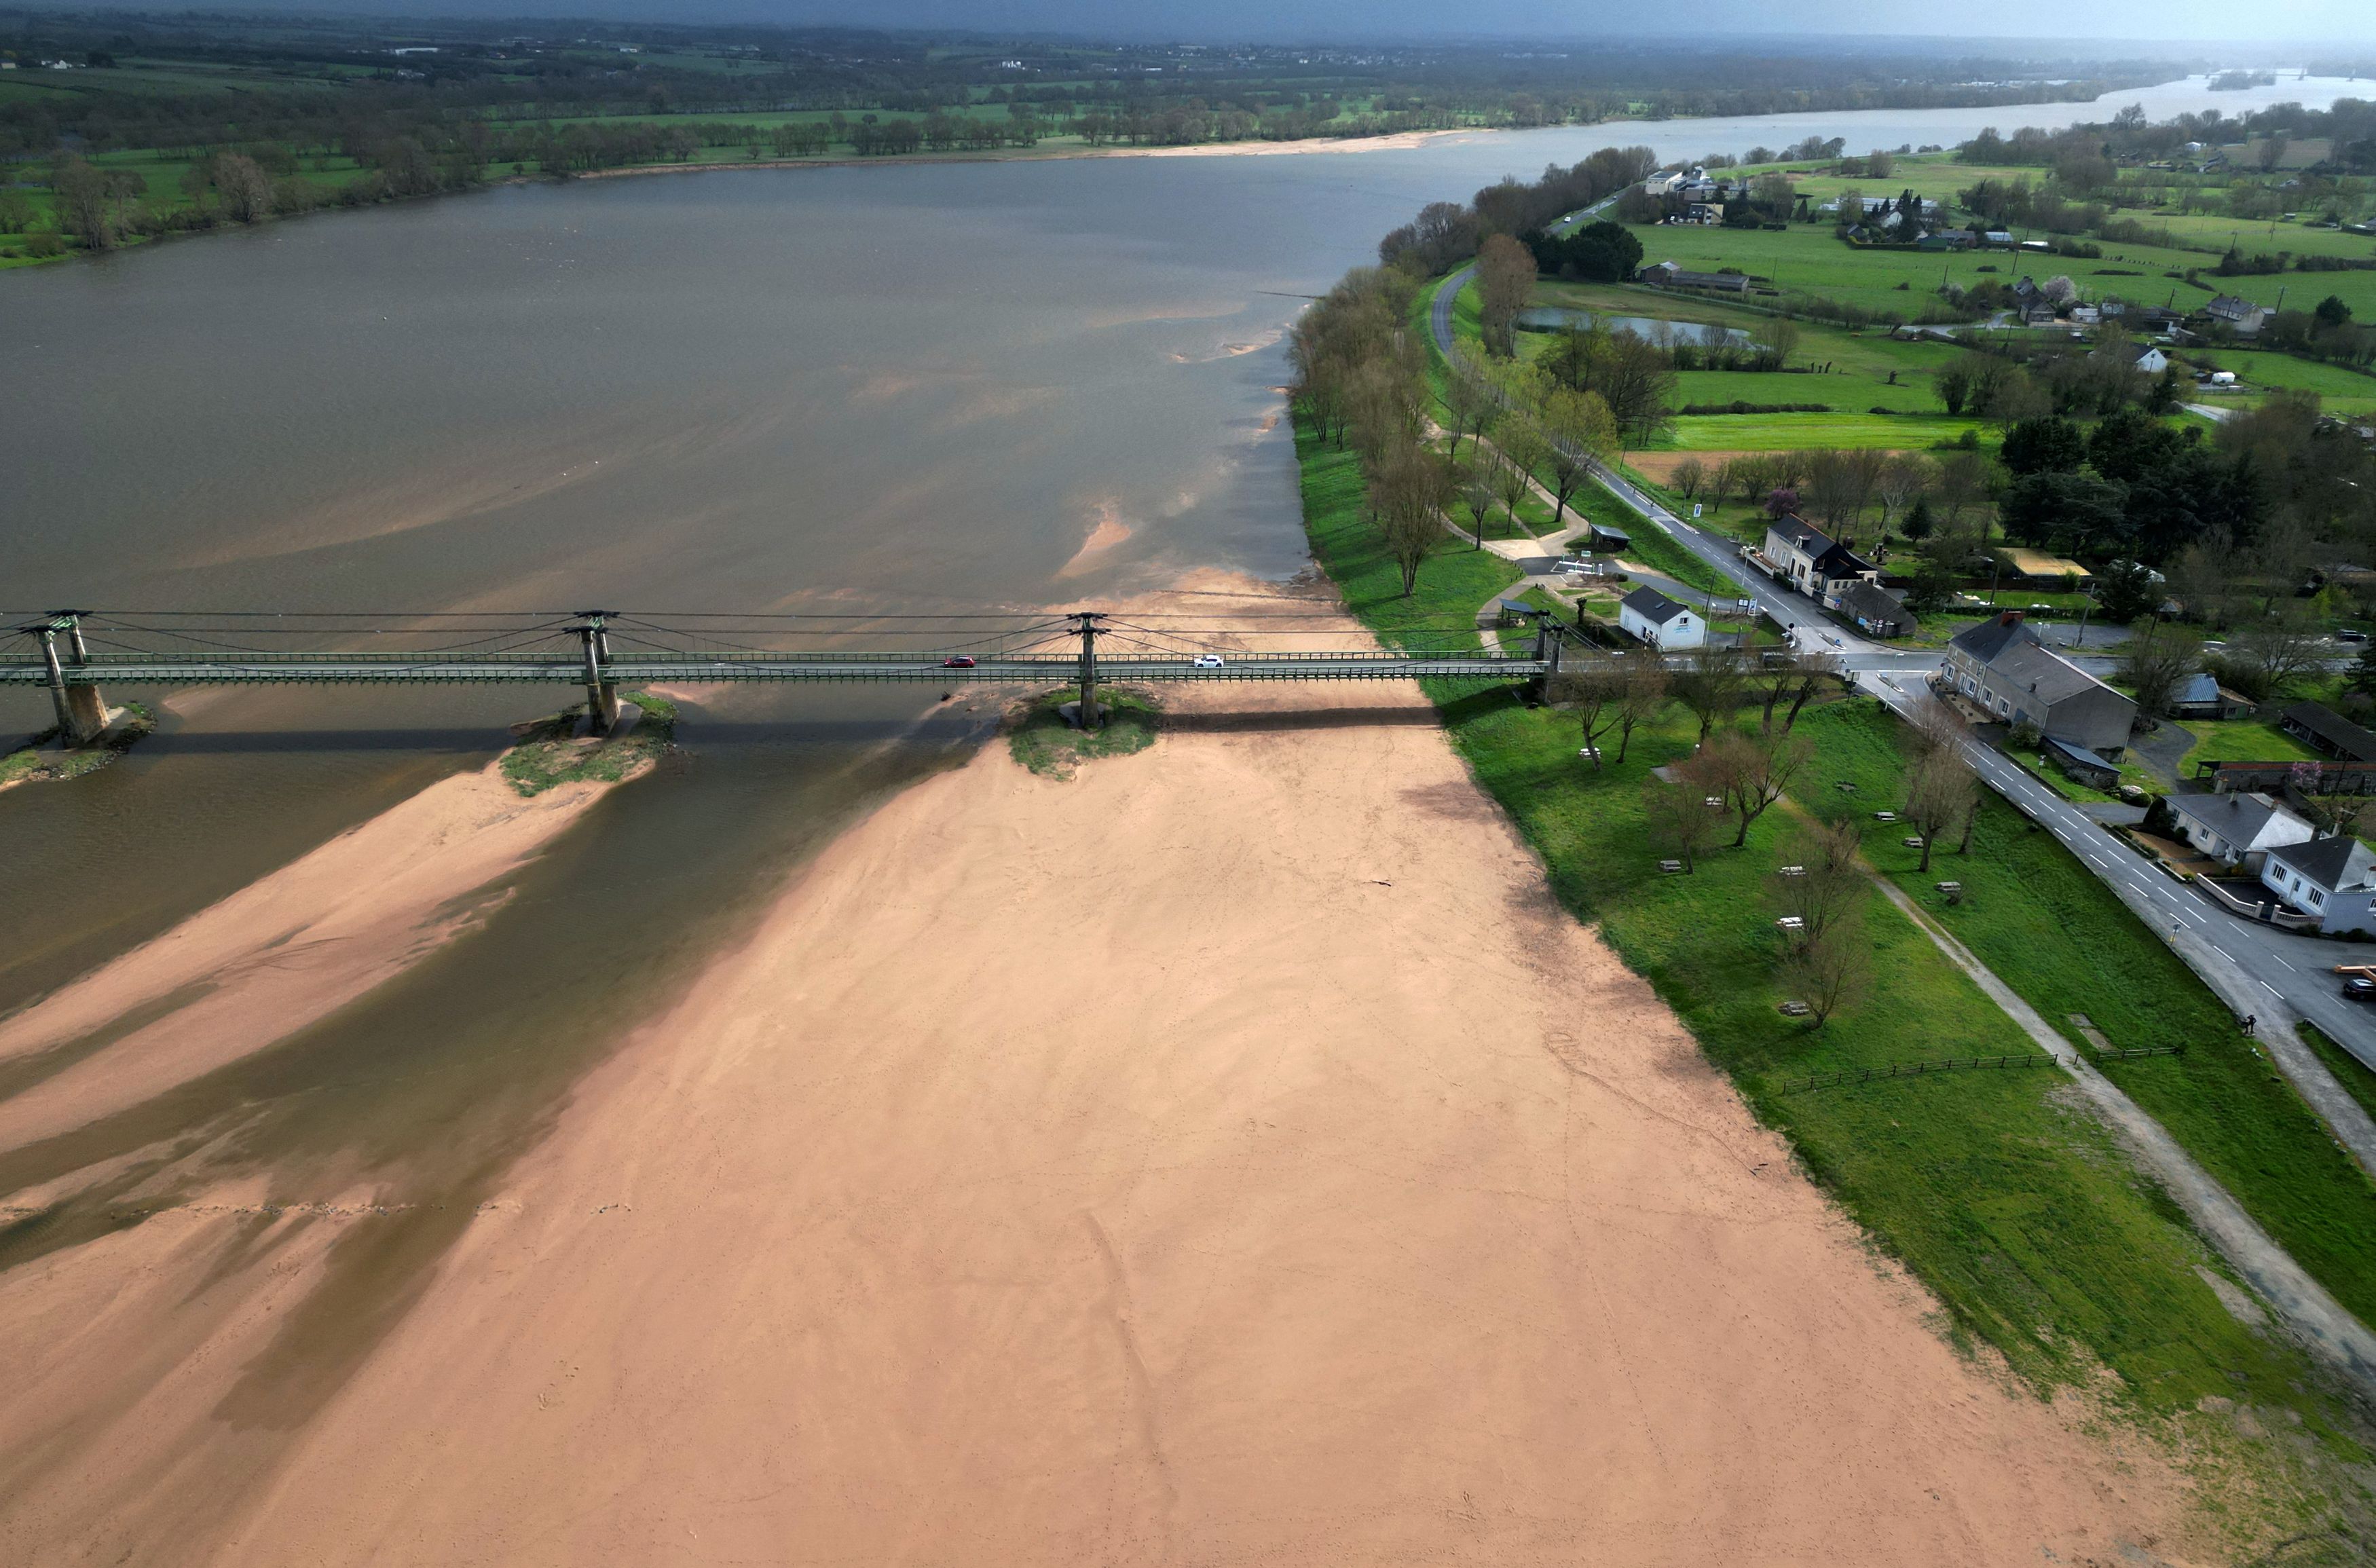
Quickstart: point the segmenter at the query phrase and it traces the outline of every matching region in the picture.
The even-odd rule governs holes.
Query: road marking
[[[2265,980],[2257,981],[2274,996],[2282,1000],[2282,994],[2274,987],[2269,985]]]
[[[2275,954],[2270,955],[2274,961],[2286,968],[2290,971],[2299,972],[2294,966]]]

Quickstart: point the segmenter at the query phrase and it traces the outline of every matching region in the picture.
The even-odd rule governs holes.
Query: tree
[[[1816,941],[1800,943],[1786,951],[1780,976],[1784,988],[1807,1004],[1813,1027],[1820,1028],[1830,1017],[1860,1003],[1871,982],[1871,960],[1862,932],[1863,900],[1857,902]]]
[[[1786,871],[1776,879],[1775,897],[1781,913],[1800,921],[1792,940],[1799,944],[1821,940],[1852,911],[1870,886],[1861,861],[1861,839],[1853,820],[1843,819],[1834,823],[1811,825],[1794,833],[1782,850]]]
[[[1472,461],[1461,470],[1456,493],[1461,504],[1468,512],[1472,519],[1476,550],[1483,547],[1483,528],[1499,493],[1494,470],[1503,463],[1500,456],[1480,446],[1472,450]]]
[[[2162,586],[2151,570],[2134,560],[2114,561],[2097,575],[2096,597],[2099,612],[2106,619],[2124,624],[2157,608],[2164,599]]]
[[[1798,348],[1800,339],[1800,331],[1795,322],[1787,317],[1774,316],[1765,319],[1752,330],[1751,339],[1755,359],[1761,368],[1770,371],[1779,371],[1786,368],[1790,356]]]
[[[2351,321],[2353,313],[2350,306],[2338,296],[2331,294],[2321,301],[2312,313],[2315,320],[2323,327],[2339,328]]]
[[[1552,480],[1550,487],[1555,502],[1553,528],[1562,526],[1566,504],[1590,472],[1593,463],[1603,460],[1615,449],[1615,428],[1608,405],[1595,393],[1558,388],[1544,398],[1538,422]]]
[[[1841,662],[1834,656],[1794,650],[1783,655],[1768,655],[1757,671],[1754,683],[1762,695],[1761,730],[1772,731],[1775,710],[1786,697],[1789,699],[1781,728],[1786,735],[1793,727],[1802,708],[1825,681],[1841,679]]]
[[[1709,477],[1706,466],[1697,457],[1686,457],[1677,463],[1669,475],[1668,487],[1688,503],[1695,500],[1708,484]]]
[[[1451,437],[1450,455],[1456,458],[1462,436],[1472,434],[1482,437],[1500,409],[1491,388],[1481,381],[1463,373],[1462,367],[1455,365],[1446,379],[1443,401]]]
[[[1549,448],[1533,419],[1521,415],[1505,422],[1496,436],[1503,461],[1493,476],[1498,495],[1513,526],[1519,527],[1516,507],[1532,491],[1534,473],[1548,461]]]
[[[2291,610],[2245,626],[2231,641],[2223,661],[2245,669],[2266,696],[2281,695],[2321,664],[2321,639],[2305,615]]]
[[[2119,669],[2120,678],[2132,688],[2140,714],[2152,721],[2166,716],[2178,689],[2203,666],[2203,638],[2186,627],[2170,624],[2152,624],[2131,636],[2125,647]]]
[[[270,178],[255,160],[236,153],[223,153],[212,160],[208,172],[210,183],[223,205],[225,215],[234,221],[248,225],[271,217],[274,205]]]
[[[1962,744],[1939,744],[1924,750],[1907,769],[1903,814],[1921,840],[1919,872],[1929,873],[1933,842],[1978,810],[1979,784]]]
[[[51,181],[58,226],[89,249],[112,248],[115,242],[114,203],[110,198],[107,175],[84,159],[70,156],[60,160]]]
[[[2071,421],[2057,417],[2021,420],[2005,436],[2001,457],[2008,470],[2017,475],[2077,470],[2087,458],[2087,444],[2084,433]]]
[[[1371,484],[1371,499],[1390,552],[1401,572],[1405,599],[1413,593],[1419,570],[1442,533],[1442,513],[1450,494],[1450,478],[1444,462],[1432,450],[1413,439],[1396,445],[1377,464]]]
[[[1671,692],[1699,720],[1698,742],[1705,748],[1712,729],[1720,719],[1729,719],[1739,707],[1748,674],[1740,648],[1731,646],[1705,646],[1687,654],[1681,666],[1672,672]]]
[[[1653,776],[1644,783],[1644,814],[1648,835],[1654,846],[1671,851],[1688,873],[1695,871],[1697,855],[1714,839],[1721,821],[1718,810],[1705,803],[1713,795],[1703,759],[1695,756],[1675,766],[1678,783],[1669,784]]]
[[[1736,816],[1739,828],[1732,846],[1741,848],[1752,826],[1785,792],[1790,780],[1802,769],[1812,754],[1810,743],[1801,737],[1728,730],[1704,748],[1719,788],[1717,792]]]
[[[1506,358],[1515,356],[1515,320],[1530,295],[1538,274],[1535,258],[1523,244],[1506,233],[1489,234],[1478,249],[1477,276],[1480,300],[1481,335],[1489,351]]]
[[[1893,454],[1883,461],[1873,490],[1883,508],[1882,531],[1885,540],[1893,515],[1903,508],[1917,505],[1934,477],[1931,463],[1916,454]],[[1908,538],[1922,537],[1914,531],[1914,519],[1909,514],[1905,527]],[[1930,531],[1927,515],[1922,521],[1923,532]]]
[[[1606,654],[1586,657],[1578,667],[1564,671],[1553,681],[1549,695],[1552,705],[1568,708],[1577,719],[1583,742],[1583,753],[1588,755],[1597,771],[1602,765],[1598,740],[1621,720],[1624,682],[1622,661]]]
[[[1949,457],[1940,466],[1933,489],[1944,524],[1950,531],[1957,528],[1966,513],[1984,500],[1988,493],[1987,467],[1977,453],[1965,452]]]
[[[1624,762],[1632,734],[1638,726],[1654,720],[1670,702],[1669,678],[1662,662],[1654,656],[1632,657],[1625,661],[1622,684],[1618,702],[1618,726],[1621,738],[1619,763]]]

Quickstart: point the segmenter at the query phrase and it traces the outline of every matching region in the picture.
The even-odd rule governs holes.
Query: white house
[[[2259,873],[2269,852],[2283,847],[2307,844],[2316,836],[2312,826],[2267,794],[2253,792],[2168,796],[2169,810],[2183,837],[2199,851],[2227,865]]]
[[[2268,851],[2262,867],[2262,883],[2292,906],[2316,918],[2321,932],[2376,932],[2376,855],[2354,837],[2341,836],[2280,846]]]
[[[1637,588],[1621,602],[1619,623],[1621,629],[1650,647],[1665,650],[1698,647],[1705,642],[1707,629],[1703,619],[1685,606],[1651,588]]]

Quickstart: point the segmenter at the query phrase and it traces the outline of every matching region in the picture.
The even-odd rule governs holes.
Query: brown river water
[[[0,608],[232,611],[1029,609],[1108,599],[1209,567],[1281,578],[1305,568],[1278,341],[1295,312],[1419,206],[1613,142],[1647,141],[1670,157],[1821,133],[1883,147],[2107,112],[2061,107],[1948,113],[1810,116],[1455,137],[1401,150],[731,172],[536,185],[283,224],[0,279],[0,335],[38,374],[0,377]],[[540,1134],[578,1075],[740,932],[804,857],[873,802],[969,754],[996,715],[922,688],[713,688],[686,707],[678,754],[593,811],[520,872],[483,928],[269,1050],[66,1135],[0,1155],[0,1195],[96,1170],[82,1196],[0,1231],[0,1268],[126,1222],[107,1202],[204,1145],[209,1172],[256,1170],[294,1201],[325,1171],[366,1172],[431,1207],[345,1250],[318,1310],[384,1322],[507,1161]],[[160,733],[101,775],[0,794],[0,1016],[503,745],[505,724],[554,707],[558,693],[426,689],[189,693],[169,699]],[[2152,110],[2333,97],[2345,83],[2287,83],[2251,96],[2173,88],[2121,96]],[[0,731],[46,723],[40,694],[0,695]],[[327,1388],[344,1358],[326,1351],[290,1374]]]

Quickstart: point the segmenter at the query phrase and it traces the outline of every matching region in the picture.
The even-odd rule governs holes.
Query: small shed
[[[2110,790],[2119,780],[2118,767],[2093,751],[2068,742],[2049,738],[2043,742],[2044,753],[2067,778],[2098,790]]]
[[[1630,549],[1632,541],[1630,534],[1623,530],[1594,522],[1587,527],[1586,546],[1594,552],[1621,553]]]
[[[2180,719],[2229,719],[2249,712],[2254,705],[2250,699],[2223,686],[2208,672],[2201,672],[2187,678],[2173,691],[2168,705],[2170,716]]]

